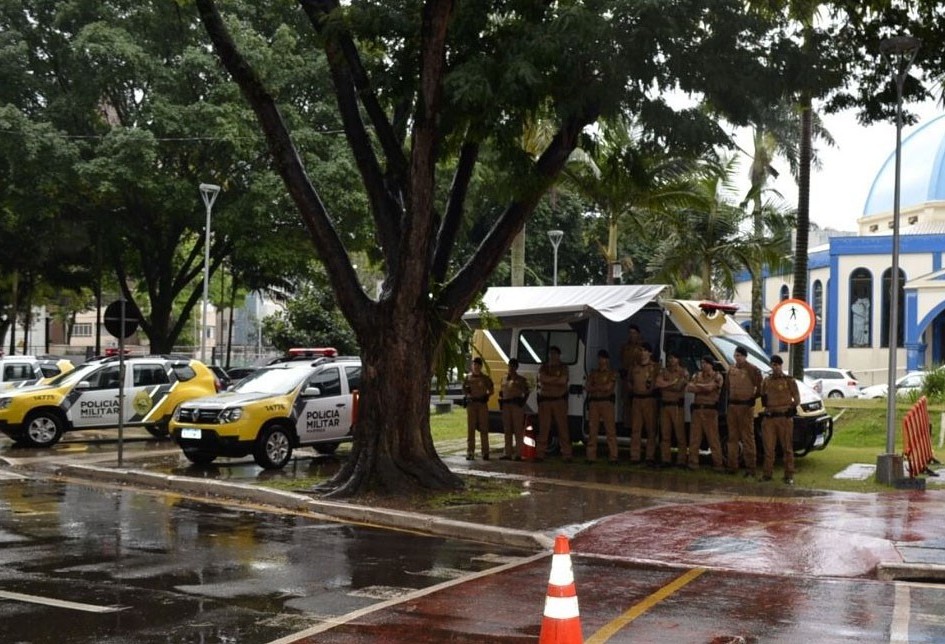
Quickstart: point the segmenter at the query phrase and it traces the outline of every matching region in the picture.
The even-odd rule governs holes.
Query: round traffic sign
[[[814,311],[807,302],[799,299],[787,299],[778,303],[771,311],[770,320],[772,331],[779,340],[788,344],[794,344],[802,342],[808,338],[813,331],[816,321]]]
[[[116,300],[108,305],[104,311],[103,322],[106,329],[111,335],[117,338],[126,338],[132,335],[137,329],[141,318],[141,314],[137,307],[132,301],[124,301],[124,317],[122,320],[122,300]]]

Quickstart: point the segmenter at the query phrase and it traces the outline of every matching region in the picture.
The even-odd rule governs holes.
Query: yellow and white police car
[[[46,383],[0,392],[0,431],[19,443],[34,447],[47,447],[57,443],[65,431],[116,427],[119,420],[119,390],[122,383],[117,357],[86,363],[71,371],[65,372]],[[166,436],[168,422],[175,408],[183,401],[216,392],[215,378],[205,365],[196,360],[152,356],[124,360],[124,425],[142,426],[155,436]]]
[[[361,374],[361,363],[357,357],[325,357],[309,362],[287,362],[260,368],[249,375],[228,391],[209,397],[189,401],[181,405],[170,424],[171,435],[182,449],[186,458],[196,464],[208,464],[220,456],[243,457],[251,454],[258,465],[267,469],[281,469],[290,459],[294,448],[311,445],[319,453],[332,454],[340,443],[352,439]]]

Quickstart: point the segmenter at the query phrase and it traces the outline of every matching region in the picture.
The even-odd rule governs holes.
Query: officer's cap
[[[783,360],[781,356],[776,354],[771,356],[770,361],[773,364],[783,364]]]

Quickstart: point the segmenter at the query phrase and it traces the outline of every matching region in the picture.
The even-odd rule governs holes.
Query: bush
[[[928,372],[924,380],[921,393],[927,397],[930,402],[935,402],[940,403],[945,402],[945,366],[939,366]]]

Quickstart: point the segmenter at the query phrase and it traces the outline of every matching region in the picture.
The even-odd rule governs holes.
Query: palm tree
[[[685,179],[692,171],[692,161],[667,155],[645,142],[640,129],[629,119],[619,118],[609,123],[604,123],[596,140],[580,153],[576,151],[563,174],[575,187],[578,192],[593,202],[603,217],[607,228],[607,244],[597,241],[606,264],[607,283],[613,283],[615,276],[612,267],[630,261],[619,256],[619,237],[621,230],[631,230],[637,235],[645,234],[645,222],[649,221],[648,213],[663,212],[692,202],[694,196],[688,192],[689,185]]]
[[[764,215],[764,198],[769,178],[777,178],[778,173],[773,166],[775,155],[785,159],[794,178],[799,179],[801,138],[800,115],[795,106],[785,100],[773,106],[760,109],[752,127],[753,135],[753,147],[749,171],[750,187],[743,204],[751,203],[753,233],[756,238],[760,238],[765,234]],[[760,345],[762,339],[763,317],[762,294],[762,271],[765,265],[754,260],[748,268],[752,278],[751,307],[751,334]],[[811,112],[812,135],[832,146],[835,142],[818,115]],[[818,169],[821,165],[815,151],[811,150],[811,163]]]
[[[696,296],[707,299],[716,299],[730,294],[734,289],[736,274],[758,261],[772,265],[782,261],[789,248],[791,219],[782,208],[771,202],[765,203],[759,208],[764,232],[759,235],[747,231],[748,213],[728,196],[735,194],[734,181],[735,157],[707,163],[694,179],[693,192],[701,196],[698,205],[681,209],[673,215],[651,223],[651,229],[660,241],[649,267],[657,281],[682,284],[692,276],[698,276],[702,286]]]

